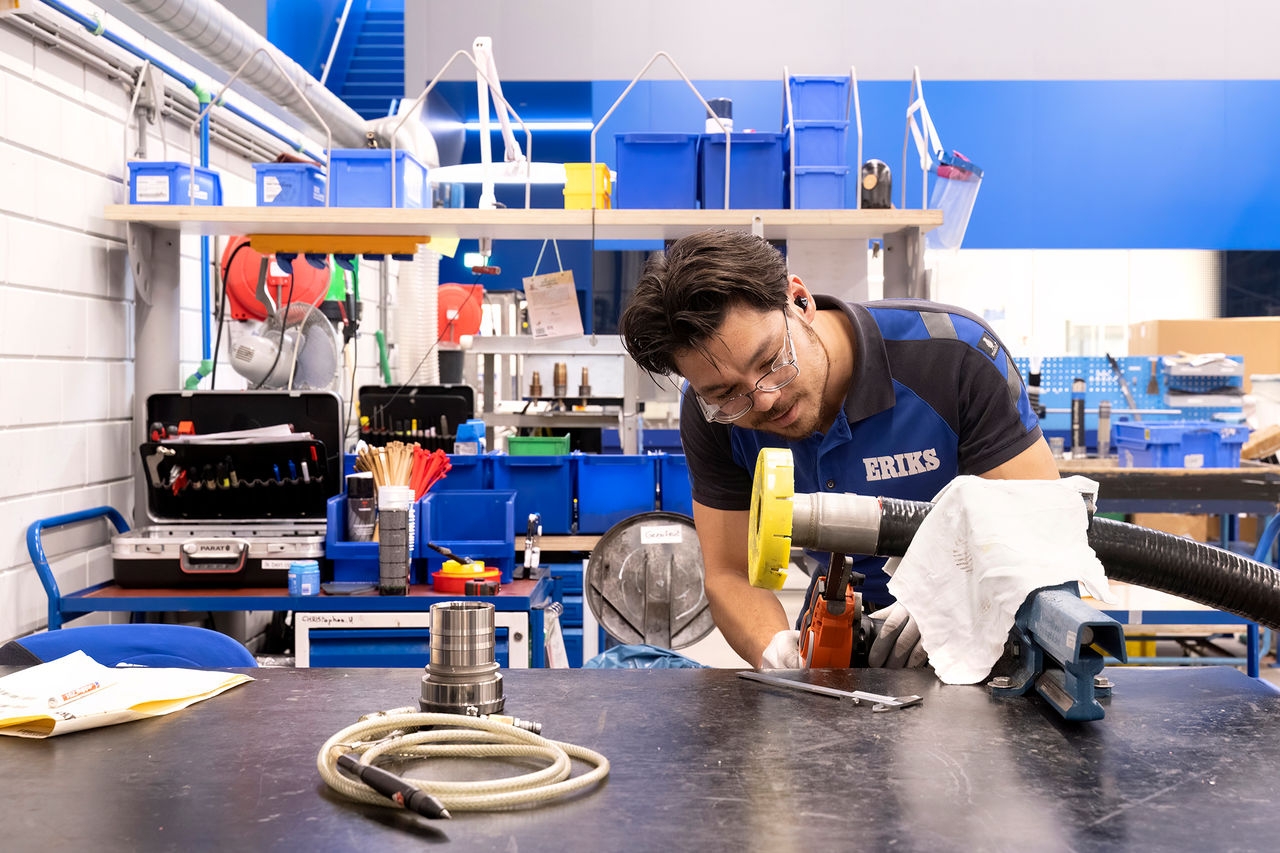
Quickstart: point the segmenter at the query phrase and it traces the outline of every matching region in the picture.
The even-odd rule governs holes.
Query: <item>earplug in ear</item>
[[[809,299],[805,296],[801,295],[794,298],[794,303],[801,311],[805,311],[809,306]]]

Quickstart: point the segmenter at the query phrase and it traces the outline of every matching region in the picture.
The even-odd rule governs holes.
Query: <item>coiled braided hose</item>
[[[436,798],[450,811],[499,811],[540,804],[590,787],[606,779],[611,765],[606,757],[585,747],[554,741],[512,725],[487,719],[447,713],[390,713],[355,723],[331,736],[321,748],[317,757],[317,769],[328,786],[347,798],[364,803],[395,807],[394,801],[337,770],[337,755],[346,752],[358,752],[362,763],[373,764],[392,760],[446,758],[541,758],[550,762],[546,768],[525,774],[488,780],[459,782],[405,779]],[[592,765],[592,769],[578,777],[571,777],[573,758]]]

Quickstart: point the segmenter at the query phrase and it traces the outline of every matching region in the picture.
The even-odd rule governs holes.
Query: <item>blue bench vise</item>
[[[1122,663],[1128,660],[1122,625],[1080,600],[1074,583],[1040,589],[1030,595],[1017,612],[1005,656],[992,672],[1002,672],[987,682],[994,696],[1022,696],[1033,689],[1068,721],[1088,721],[1102,719],[1105,712],[1097,697],[1110,697],[1111,683],[1102,673],[1107,653]]]

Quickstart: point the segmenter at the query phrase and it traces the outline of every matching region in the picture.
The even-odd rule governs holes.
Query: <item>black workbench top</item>
[[[258,669],[252,682],[170,716],[37,741],[0,737],[2,849],[386,851],[427,849],[441,845],[468,851],[880,850],[961,851],[1275,850],[1280,840],[1280,693],[1231,669],[1217,667],[1159,670],[1107,669],[1117,686],[1101,722],[1064,723],[1037,698],[994,699],[984,687],[942,686],[930,672],[848,671],[811,673],[811,680],[844,689],[923,694],[923,706],[876,714],[868,706],[749,682],[729,670],[504,670],[508,713],[543,722],[545,735],[601,751],[612,760],[612,773],[603,787],[533,811],[458,815],[451,821],[429,822],[404,812],[353,804],[328,791],[314,767],[317,750],[328,737],[369,711],[416,704],[420,673],[413,670]]]

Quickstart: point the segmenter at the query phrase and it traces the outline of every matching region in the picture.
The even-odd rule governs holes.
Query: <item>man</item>
[[[788,627],[782,606],[771,591],[750,587],[747,576],[748,517],[755,459],[763,446],[785,446],[793,450],[796,492],[849,492],[911,500],[929,500],[957,474],[1016,479],[1057,479],[1057,469],[1017,371],[997,336],[978,318],[957,308],[916,299],[851,304],[812,294],[798,277],[789,274],[781,254],[764,240],[739,232],[711,231],[684,237],[650,260],[619,322],[625,347],[640,367],[653,374],[682,376],[687,382],[681,408],[681,437],[692,482],[693,512],[705,566],[707,595],[716,624],[733,649],[753,666],[798,667],[798,633]],[[853,567],[865,575],[864,602],[880,609],[881,628],[870,654],[871,665],[918,666],[926,662],[916,626],[888,592],[881,559],[863,557]]]

